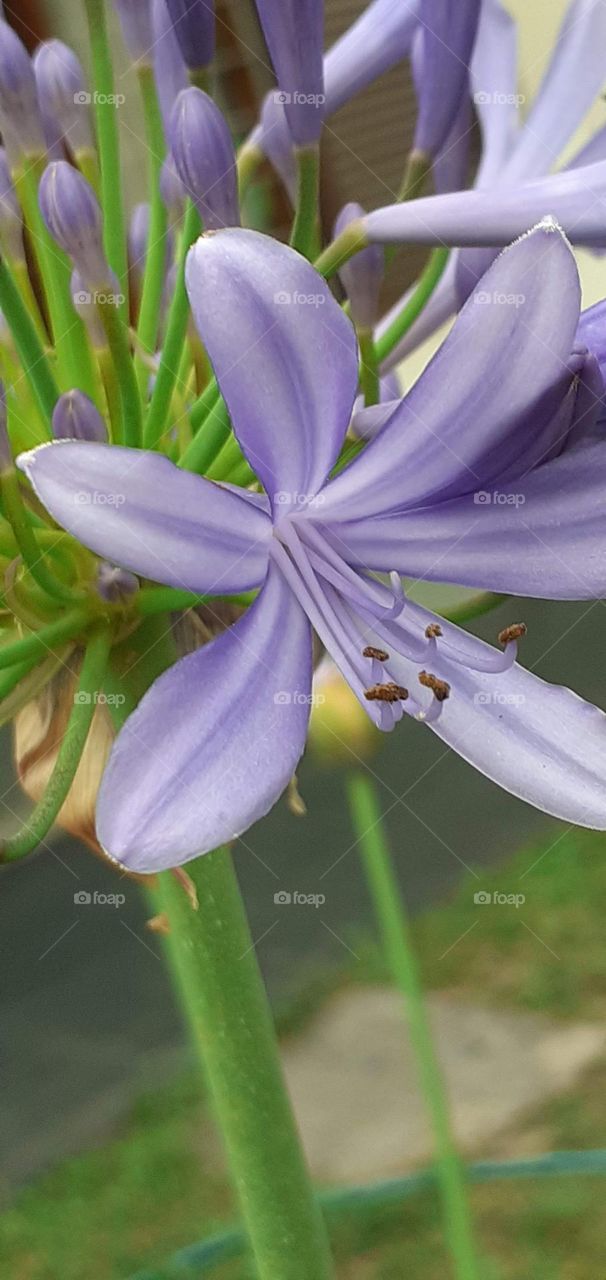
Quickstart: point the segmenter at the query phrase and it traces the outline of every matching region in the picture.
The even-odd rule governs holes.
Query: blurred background
[[[161,940],[146,928],[146,901],[138,885],[118,876],[78,843],[59,833],[35,857],[2,873],[0,890],[2,1214],[0,1218],[0,1268],[16,1280],[119,1280],[211,1229],[233,1211],[220,1144],[191,1066],[180,1019],[164,967]],[[409,723],[381,744],[371,761],[402,886],[410,909],[462,1147],[471,1155],[505,1158],[561,1147],[605,1145],[606,838],[568,829],[506,795],[462,762],[419,726]],[[284,801],[236,846],[235,856],[259,958],[282,1030],[288,1074],[315,1175],[327,1183],[392,1176],[427,1160],[431,1153],[399,1002],[387,985],[344,797],[344,768],[327,766],[308,752],[298,777],[308,816],[296,818]],[[581,1280],[603,1274],[604,1194],[598,1180],[477,1189],[473,1200],[487,1259],[486,1277]],[[399,66],[335,117],[326,131],[323,218],[328,228],[344,201],[354,198],[369,208],[388,202],[398,187],[412,133],[413,109],[409,74]],[[510,599],[472,628],[489,641],[508,623],[524,619],[529,627],[521,660],[533,670],[606,707],[606,673],[602,668],[606,622],[603,602],[555,605]],[[341,1231],[339,1246],[344,1278],[442,1277],[447,1272],[433,1198],[420,1196],[411,1207],[386,1214],[381,1245],[376,1222]],[[271,75],[251,0],[219,3],[221,97],[237,134],[246,134]],[[520,30],[520,93],[530,100],[544,71],[565,6],[563,0],[509,1]],[[28,43],[56,34],[74,46],[87,66],[84,20],[78,0],[4,6]],[[126,97],[119,123],[129,206],[144,198],[140,107],[115,23],[117,78]],[[3,735],[0,767],[1,827],[10,832],[27,806],[14,781],[10,736]],[[326,0],[327,46],[363,11],[364,0]],[[605,260],[580,252],[585,306],[606,295]],[[403,253],[387,287],[386,302],[415,274],[420,259]],[[268,171],[264,196],[288,223],[288,204]],[[325,897],[318,908],[279,903],[275,896],[297,892]],[[473,902],[477,892],[523,896],[519,906]],[[603,122],[606,108],[600,100],[569,152]],[[401,371],[403,386],[416,376],[431,352],[425,347]],[[437,589],[430,603],[445,608],[457,593]],[[216,1274],[245,1278],[244,1263]]]

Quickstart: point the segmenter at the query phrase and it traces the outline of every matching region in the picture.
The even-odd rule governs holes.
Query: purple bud
[[[178,221],[183,214],[185,198],[183,186],[176,170],[172,153],[169,152],[163,163],[160,178],[160,194],[170,216],[174,221]]]
[[[469,64],[479,22],[480,0],[425,0],[422,20],[414,40],[412,63],[418,99],[418,114],[414,139],[414,150],[433,158],[442,149],[459,110],[462,96],[469,93]]]
[[[73,389],[60,396],[55,405],[52,416],[52,432],[56,439],[71,439],[99,443],[106,443],[108,439],[106,425],[100,413],[88,396],[78,389]]]
[[[71,275],[70,290],[74,307],[84,324],[91,342],[96,351],[107,347],[107,338],[97,308],[94,294],[86,284],[82,276],[78,271],[74,270]]]
[[[124,41],[131,58],[140,66],[151,66],[154,41],[150,4],[150,0],[115,0],[115,7],[119,16]]]
[[[12,183],[7,156],[4,148],[0,148],[0,244],[3,251],[10,260],[17,261],[24,261],[23,228],[21,210]]]
[[[72,154],[92,150],[94,145],[90,114],[90,95],[87,91],[83,69],[74,52],[60,40],[52,39],[39,45],[33,56],[33,64],[42,114],[54,124],[57,136],[65,139]]]
[[[137,577],[132,573],[122,569],[103,560],[99,565],[97,573],[97,589],[102,599],[109,603],[117,603],[134,595],[139,590],[139,583]]]
[[[159,102],[164,124],[165,133],[168,135],[171,113],[178,95],[189,83],[187,71],[166,5],[165,0],[151,0],[151,7],[154,42],[153,54],[155,79]]]
[[[325,101],[323,67],[323,0],[256,0],[256,7],[279,86],[278,101],[283,104],[293,142],[300,147],[317,141],[321,132]]]
[[[17,35],[5,21],[0,20],[0,124],[5,144],[15,162],[24,154],[45,154],[45,143],[38,101],[36,81],[32,64],[26,49]]]
[[[196,205],[207,230],[240,225],[237,174],[234,148],[227,124],[220,110],[208,95],[198,88],[192,87],[180,92],[171,116],[170,129],[171,147],[176,169],[186,191]]]
[[[112,277],[103,250],[103,231],[101,210],[92,188],[81,174],[66,161],[57,161],[47,167],[40,182],[39,201],[42,215],[49,232],[74,263],[87,285],[106,285]]]
[[[215,48],[215,14],[213,0],[165,0],[166,5],[181,52],[184,61],[190,70],[195,71],[205,68],[213,59]]]
[[[379,297],[384,271],[384,253],[380,245],[369,245],[339,268],[339,275],[351,306],[352,318],[356,327],[363,329],[372,329],[377,321],[379,312]],[[334,229],[335,237],[342,233],[349,224],[365,216],[365,210],[357,203],[349,203],[343,208],[336,221]]]

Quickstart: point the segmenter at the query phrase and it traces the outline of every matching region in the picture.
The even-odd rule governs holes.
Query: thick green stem
[[[19,475],[12,465],[0,472],[0,489],[5,513],[11,525],[17,545],[27,569],[39,586],[53,598],[63,602],[73,602],[80,593],[57,579],[49,568],[45,556],[45,552],[39,547],[35,533],[29,521],[27,512],[23,502],[19,485]]]
[[[401,311],[375,345],[379,365],[386,359],[409,330],[428,302],[444,271],[448,260],[449,249],[445,248],[433,249],[425,268],[412,295]]]
[[[11,274],[4,260],[0,256],[0,309],[4,315],[10,328],[21,363],[24,375],[29,383],[45,423],[50,424],[53,410],[60,393],[34,325]]]
[[[231,421],[225,401],[220,395],[204,422],[181,456],[178,465],[183,468],[206,474],[230,439]]]
[[[315,245],[318,216],[319,186],[319,146],[299,147],[296,152],[298,183],[296,213],[290,241],[292,247],[308,258],[312,257]]]
[[[77,637],[90,621],[89,611],[85,607],[72,609],[61,618],[35,631],[19,640],[0,645],[0,670],[14,663],[24,662],[36,654],[43,656],[48,652],[55,652],[53,648]]]
[[[354,220],[344,230],[323,252],[315,262],[316,270],[327,279],[335,274],[344,263],[367,246],[369,242],[362,220]]]
[[[150,216],[143,283],[138,321],[137,336],[141,349],[150,355],[155,351],[164,279],[166,252],[167,213],[160,194],[160,176],[165,149],[163,128],[152,68],[144,66],[139,69],[139,80],[144,112],[146,135],[150,160]],[[137,381],[140,394],[143,399],[149,377],[149,367],[140,354],[135,361]]]
[[[22,831],[5,843],[0,854],[1,861],[11,861],[24,856],[33,851],[46,836],[54,823],[69,793],[84,749],[97,703],[97,695],[102,689],[111,644],[110,633],[105,629],[93,635],[86,647],[77,691],[66,729],[63,734],[56,761],[43,796],[25,823]]]
[[[379,402],[380,396],[378,362],[372,332],[367,329],[360,329],[357,334],[360,354],[360,385],[366,406],[374,405]]]
[[[182,993],[185,1010],[200,1049],[235,1179],[260,1280],[328,1280],[333,1274],[323,1221],[310,1184],[283,1077],[272,1020],[230,854],[222,849],[188,864],[187,870],[197,893],[199,905],[196,911],[178,880],[166,872],[160,878],[159,900],[170,921],[169,945]]]
[[[421,1084],[433,1126],[437,1160],[436,1174],[440,1185],[446,1233],[452,1261],[452,1275],[458,1280],[479,1280],[480,1272],[474,1245],[471,1218],[464,1169],[455,1147],[444,1084],[434,1045],[403,898],[394,871],[382,824],[382,817],[374,785],[369,776],[358,772],[349,779],[347,788],[352,819],[388,963],[395,982],[404,997],[412,1041],[417,1059]]]
[[[120,402],[120,438],[116,443],[137,447],[141,443],[142,423],[141,401],[128,341],[128,332],[118,309],[109,299],[97,304],[97,310],[103,324],[116,376]]]
[[[186,254],[200,230],[200,218],[194,206],[190,205],[187,211],[182,236],[179,267],[169,313],[166,332],[153,393],[144,426],[144,444],[146,448],[154,448],[158,446],[164,431],[170,409],[171,400],[178,372],[182,346],[186,336],[189,308],[184,276]]]
[[[94,108],[101,173],[101,201],[104,218],[104,240],[108,263],[119,279],[124,300],[121,306],[121,314],[126,324],[128,316],[128,285],[126,244],[121,177],[117,112],[118,104],[115,92],[111,49],[107,30],[104,0],[85,0],[90,42],[93,82],[95,86]]]

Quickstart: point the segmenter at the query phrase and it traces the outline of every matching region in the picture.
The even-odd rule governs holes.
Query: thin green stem
[[[0,256],[0,309],[4,315],[10,328],[17,350],[24,374],[32,390],[44,421],[49,425],[53,410],[60,393],[35,327],[9,269]]]
[[[352,820],[388,963],[394,980],[406,1002],[406,1010],[424,1095],[433,1126],[437,1160],[436,1174],[441,1192],[446,1234],[452,1262],[452,1273],[456,1280],[479,1280],[480,1272],[474,1244],[470,1210],[463,1165],[457,1153],[452,1133],[447,1098],[434,1045],[403,898],[393,867],[383,828],[381,812],[373,782],[366,774],[356,773],[348,781],[347,789]]]
[[[62,617],[18,640],[0,645],[0,670],[13,664],[28,661],[30,657],[39,654],[43,656],[49,652],[53,652],[55,647],[76,638],[90,622],[90,612],[82,606],[66,612]]]
[[[30,815],[21,831],[5,843],[0,855],[1,861],[12,861],[31,853],[48,834],[69,794],[86,742],[97,703],[97,694],[102,690],[111,644],[110,632],[104,629],[93,634],[86,647],[77,691],[67,725],[63,733],[56,761],[43,796]]]
[[[134,603],[138,613],[142,616],[150,616],[157,613],[172,612],[189,609],[206,603],[211,597],[199,595],[183,590],[167,587],[144,587],[136,595]]]
[[[122,191],[117,110],[111,50],[107,29],[104,0],[85,0],[90,42],[93,82],[96,90],[94,100],[97,139],[101,172],[101,201],[104,218],[104,241],[108,262],[119,279],[124,300],[121,309],[123,319],[127,324],[128,312],[128,283],[125,228]]]
[[[185,260],[190,247],[200,230],[200,220],[196,208],[190,204],[187,211],[182,236],[179,265],[175,286],[170,308],[160,362],[144,428],[144,444],[146,448],[154,448],[158,446],[166,426],[180,361],[182,346],[186,336],[189,308],[184,276]]]
[[[312,258],[317,236],[319,191],[320,157],[318,144],[313,146],[297,148],[296,157],[298,182],[295,218],[290,241],[292,247],[308,258]]]
[[[120,414],[119,443],[136,447],[141,444],[142,426],[142,412],[140,396],[129,346],[128,333],[118,309],[110,300],[97,303],[97,310],[103,324],[115,371],[120,399]]]
[[[260,1280],[328,1280],[333,1274],[323,1221],[312,1191],[284,1081],[273,1024],[230,854],[224,848],[187,864],[187,871],[199,899],[196,911],[180,883],[167,872],[160,877],[159,901],[170,922],[169,948],[180,985],[184,1007],[203,1059],[239,1195]]]
[[[197,431],[220,398],[220,392],[216,379],[213,377],[193,405],[190,412],[190,422],[193,430]]]
[[[0,474],[0,488],[5,514],[10,523],[25,566],[39,586],[53,598],[60,601],[73,603],[79,593],[56,578],[48,566],[45,552],[39,547],[35,533],[29,521],[27,512],[21,494],[18,474],[14,466],[3,470]]]
[[[146,137],[149,155],[150,214],[142,292],[138,318],[137,337],[141,349],[151,355],[155,351],[165,271],[167,219],[166,209],[160,194],[160,177],[165,148],[162,119],[159,108],[153,72],[150,67],[142,66],[138,73],[143,106]],[[135,362],[137,381],[140,395],[144,399],[149,376],[149,370],[146,362],[138,353]]]
[[[178,465],[183,468],[203,474],[207,473],[224,448],[228,446],[230,440],[231,420],[224,399],[220,396],[216,403],[180,458]]]
[[[378,363],[372,331],[367,329],[360,329],[357,334],[360,354],[360,385],[366,406],[378,404],[380,397],[379,376]]]
[[[425,307],[445,270],[450,250],[446,248],[433,249],[425,268],[412,295],[399,314],[375,344],[379,366],[388,357],[410,328]]]

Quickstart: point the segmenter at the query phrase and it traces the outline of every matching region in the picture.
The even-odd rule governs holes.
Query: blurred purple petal
[[[304,146],[317,141],[321,132],[325,100],[323,65],[323,30],[324,8],[323,0],[256,0],[256,7],[279,86],[277,101],[283,105],[293,142],[298,146]]]
[[[418,110],[413,144],[415,150],[434,158],[443,147],[461,106],[462,97],[469,92],[469,66],[479,20],[480,0],[459,0],[454,4],[449,0],[425,0],[418,31],[415,37],[416,52],[413,58],[418,105]]]
[[[215,45],[215,28],[216,22],[214,0],[165,0],[173,25],[174,32],[179,45],[184,62],[193,71],[200,70],[208,66],[214,57]]]
[[[372,329],[377,319],[380,292],[385,268],[384,253],[379,246],[370,246],[357,254],[340,268],[339,275],[350,304],[352,318],[357,328]],[[364,216],[364,210],[358,203],[348,203],[341,211],[335,223],[333,234],[334,239],[352,222]]]

